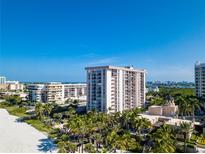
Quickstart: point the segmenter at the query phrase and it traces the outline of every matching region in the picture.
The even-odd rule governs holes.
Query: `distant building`
[[[6,84],[6,77],[2,76],[0,76],[0,84]]]
[[[24,101],[26,101],[28,98],[28,94],[23,92],[10,92],[6,91],[8,92],[0,92],[0,97],[7,96],[18,96]]]
[[[145,70],[139,70],[135,69],[132,67],[125,67],[105,66],[101,66],[97,67],[88,67],[86,68],[87,72],[87,111],[90,111],[94,109],[97,111],[105,112],[109,113],[110,112],[118,112],[118,111],[122,112],[123,110],[130,109],[143,106],[145,102]]]
[[[20,81],[8,81],[4,80],[4,82],[3,80],[4,84],[0,84],[0,89],[6,91],[22,91],[24,89],[24,85],[20,83],[18,82]]]
[[[45,85],[41,84],[31,84],[27,86],[28,92],[29,92],[28,96],[28,100],[32,101],[33,102],[45,102],[44,99],[44,95]]]
[[[159,86],[153,86],[148,88],[147,87],[147,92],[159,92],[160,91],[158,87]]]
[[[6,84],[19,84],[19,81],[6,81]]]
[[[45,100],[43,101],[48,102],[52,102],[60,104],[64,103],[64,85],[58,82],[53,82],[45,84],[45,89],[44,96]]]
[[[205,63],[203,63],[197,62],[195,65],[195,81],[196,91],[195,91],[197,96],[199,97],[204,96],[205,96]]]
[[[9,87],[9,85],[7,84],[0,84],[0,90],[4,91],[8,91]]]
[[[24,85],[22,84],[18,81],[6,81],[6,84],[10,85],[8,86],[8,90],[13,91],[18,91],[18,90],[22,91],[24,89]]]
[[[64,99],[64,88],[63,84],[56,82],[50,82],[52,83],[40,84],[32,84],[27,86],[27,88],[29,92],[28,98],[30,101],[39,102],[43,102],[45,103],[50,102],[59,103],[63,103]]]
[[[78,98],[84,96],[86,96],[86,92],[87,84],[78,83],[76,84],[64,84],[64,98]]]

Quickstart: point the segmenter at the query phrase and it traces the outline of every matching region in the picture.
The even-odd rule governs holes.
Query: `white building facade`
[[[195,65],[195,81],[196,91],[195,91],[197,96],[199,97],[204,96],[205,96],[205,63],[203,63],[197,62]]]
[[[29,92],[28,96],[28,100],[34,102],[44,102],[44,97],[45,85],[43,84],[31,84],[27,86],[28,92]]]
[[[78,98],[84,96],[86,96],[86,90],[87,84],[81,83],[72,84],[74,83],[70,84],[64,84],[64,97],[67,98]]]
[[[121,112],[124,110],[130,109],[143,106],[145,102],[145,70],[139,70],[135,69],[132,67],[125,67],[105,66],[101,66],[97,67],[88,67],[86,68],[87,72],[87,111],[90,111],[94,109],[97,111],[106,112],[106,113],[113,112]]]

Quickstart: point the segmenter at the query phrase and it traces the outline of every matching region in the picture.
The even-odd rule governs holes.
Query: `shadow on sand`
[[[40,141],[40,145],[38,145],[38,150],[42,152],[54,152],[52,151],[56,150],[56,146],[51,139],[47,138],[43,139],[38,140]]]

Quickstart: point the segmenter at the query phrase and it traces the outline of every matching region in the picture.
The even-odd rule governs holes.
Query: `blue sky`
[[[88,66],[105,65],[133,65],[137,68],[143,68],[147,70],[147,80],[158,80],[165,81],[169,80],[178,81],[193,81],[193,74],[194,64],[197,60],[205,62],[205,0],[0,0],[1,17],[0,24],[1,28],[0,35],[1,42],[0,53],[0,74],[7,76],[9,80],[32,81],[86,81],[86,74],[84,67]]]

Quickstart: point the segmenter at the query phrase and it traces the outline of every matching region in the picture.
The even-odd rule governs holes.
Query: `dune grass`
[[[7,103],[0,103],[0,108],[6,109],[9,113],[10,114],[21,118],[22,117],[26,117],[30,116],[30,115],[26,113],[26,112],[28,108],[24,107],[20,107],[12,105],[10,105]],[[28,119],[30,120],[25,120],[25,122],[29,124],[38,130],[42,132],[45,132],[49,134],[51,132],[52,128],[49,127],[44,124],[44,123],[37,119]]]
[[[2,108],[6,109],[9,113],[9,114],[20,117],[25,117],[30,115],[26,114],[27,108],[25,107],[11,106],[5,103],[1,103],[0,106],[0,108]]]
[[[39,120],[35,119],[31,119],[29,120],[25,120],[25,122],[29,124],[38,130],[42,132],[45,132],[49,134],[52,130],[52,128],[45,125],[44,123]]]

